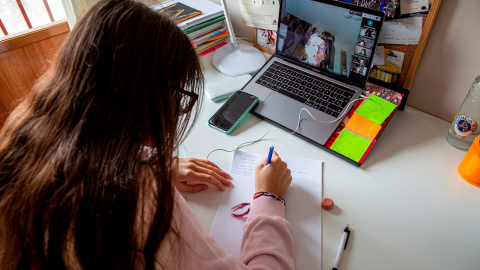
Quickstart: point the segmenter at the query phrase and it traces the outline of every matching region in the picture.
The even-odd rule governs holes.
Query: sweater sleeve
[[[175,233],[167,233],[156,256],[156,260],[166,269],[289,269],[294,269],[293,244],[289,222],[285,220],[285,208],[282,203],[271,198],[259,198],[252,202],[249,218],[243,228],[244,234],[242,241],[241,257],[238,261],[231,255],[226,253],[213,237],[203,229],[200,221],[181,195],[176,191],[172,228]]]
[[[243,227],[244,234],[243,235],[241,249],[241,261],[255,269],[294,269],[294,255],[293,240],[290,230],[290,224],[285,218],[285,207],[282,202],[268,197],[259,197],[251,202],[250,207],[250,212],[247,221]]]

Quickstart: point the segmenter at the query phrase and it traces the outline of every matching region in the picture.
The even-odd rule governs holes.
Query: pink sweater
[[[225,253],[221,246],[203,228],[200,221],[181,195],[176,191],[176,202],[174,207],[173,228],[178,232],[180,240],[170,231],[166,236],[157,254],[156,259],[166,269],[273,269],[294,269],[293,240],[290,231],[290,224],[285,218],[285,207],[281,202],[269,197],[261,197],[252,201],[248,218],[243,227],[244,233],[241,246],[241,257],[238,261],[231,255]],[[162,269],[159,264],[157,269]]]

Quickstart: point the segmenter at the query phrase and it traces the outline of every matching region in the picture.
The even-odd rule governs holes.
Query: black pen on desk
[[[338,270],[338,268],[343,252],[347,245],[349,236],[350,234],[349,225],[347,224],[342,235],[342,237],[340,243],[335,260],[333,265],[332,270]]]
[[[274,149],[273,145],[272,147],[271,145],[267,159],[266,165],[270,164],[272,156]]]

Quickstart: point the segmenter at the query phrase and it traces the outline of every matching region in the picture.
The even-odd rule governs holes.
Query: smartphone
[[[229,98],[220,108],[209,120],[208,123],[210,127],[217,129],[227,134],[233,131],[233,130],[245,117],[252,108],[256,105],[258,101],[258,97],[254,95],[244,91],[238,90],[232,94]]]

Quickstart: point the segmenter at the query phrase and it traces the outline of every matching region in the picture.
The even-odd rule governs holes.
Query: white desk
[[[331,269],[345,224],[350,224],[352,232],[340,266],[340,270],[379,270],[446,269],[480,270],[480,189],[465,182],[457,173],[457,168],[466,152],[451,147],[444,139],[450,124],[444,121],[409,107],[404,111],[397,111],[362,166],[357,167],[283,130],[271,132],[264,141],[242,148],[244,151],[267,154],[270,146],[274,145],[279,155],[322,160],[324,164],[323,186],[324,196],[332,198],[335,203],[334,209],[322,212],[323,224],[319,224],[323,234],[322,253],[322,270]],[[210,151],[217,148],[233,149],[241,143],[259,138],[267,131],[277,127],[251,115],[228,136],[207,126],[207,119],[222,105],[205,99],[202,115],[187,139],[180,148],[180,157],[193,157],[205,159]],[[209,232],[222,194],[213,187],[204,192],[185,195],[190,205],[199,216],[205,229]],[[217,82],[231,78],[216,71],[210,62],[212,53],[202,58],[208,83]],[[228,172],[233,153],[215,152],[208,158]]]

